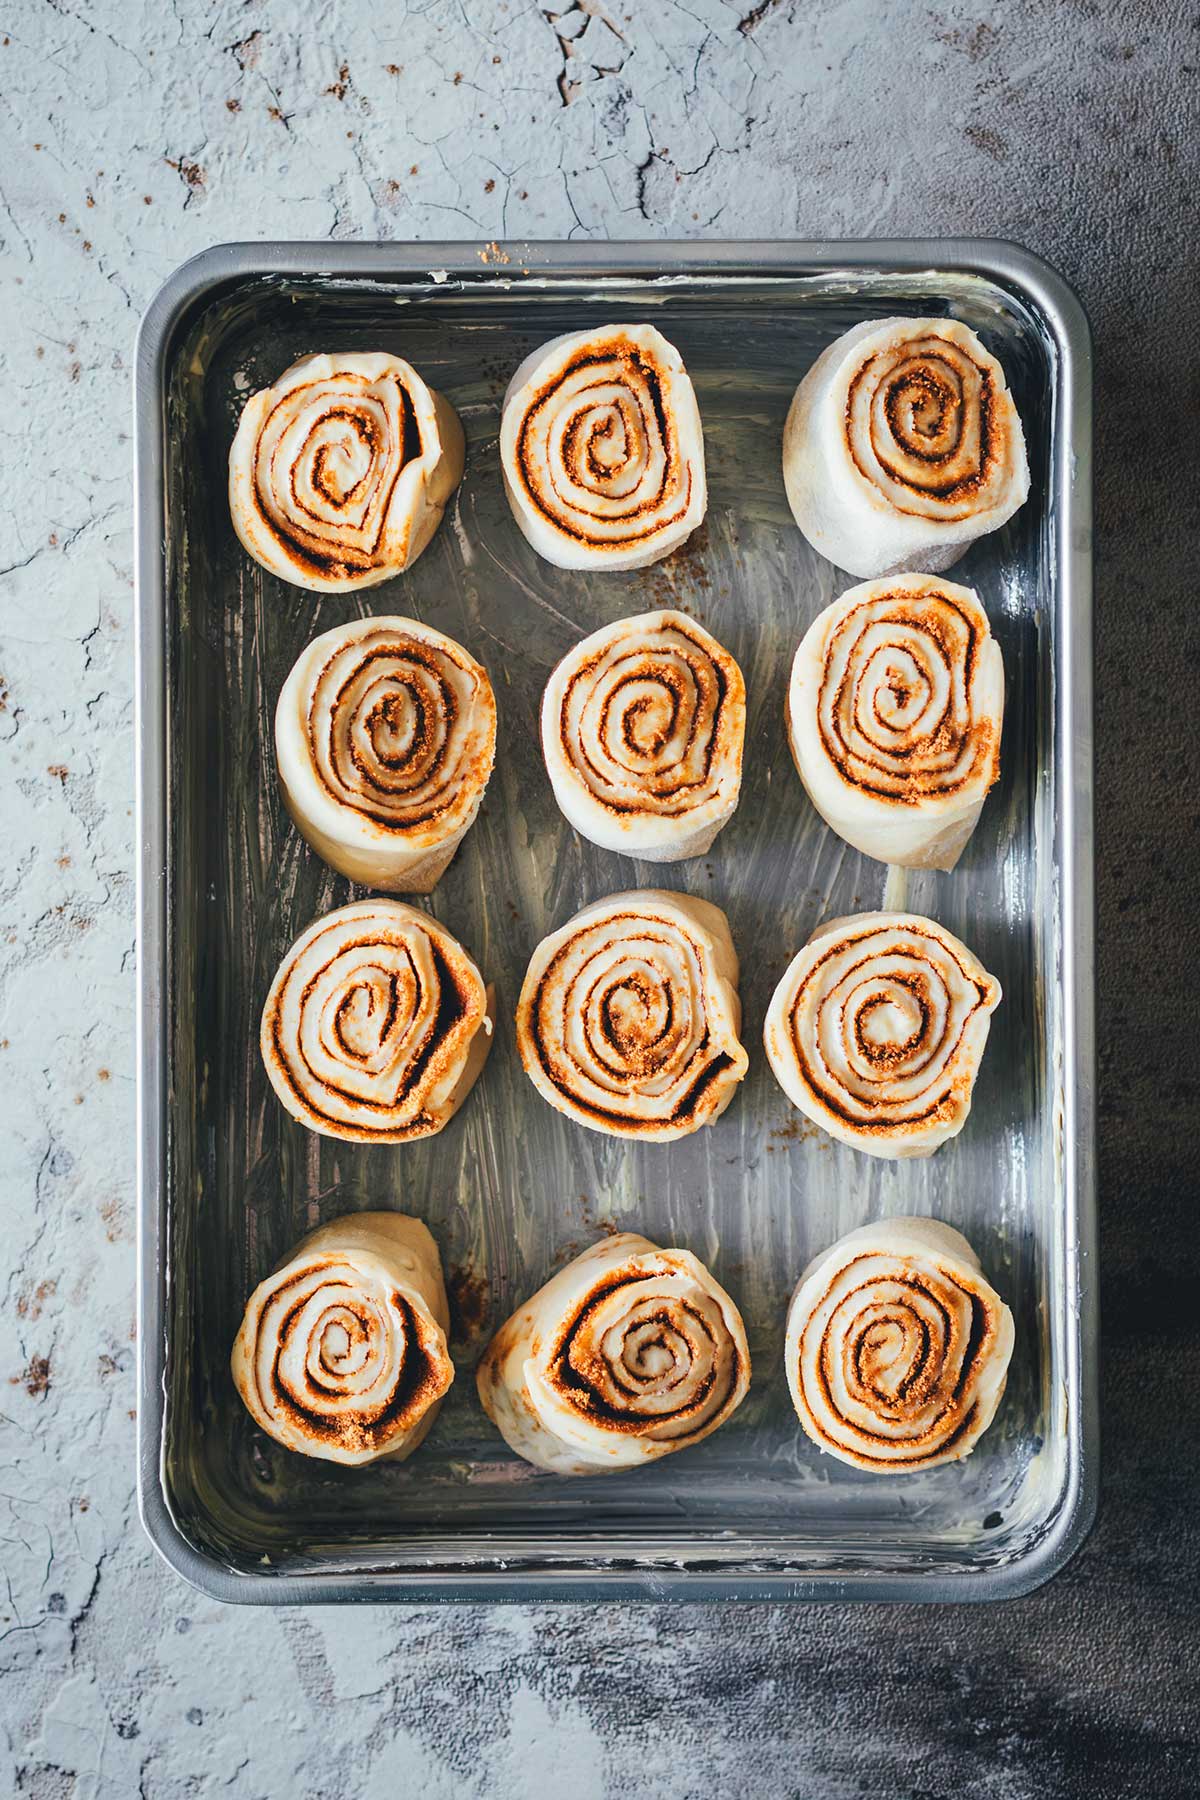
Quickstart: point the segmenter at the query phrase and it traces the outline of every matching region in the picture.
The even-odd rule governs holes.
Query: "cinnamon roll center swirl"
[[[637,1078],[638,1071],[647,1073],[662,1066],[686,1031],[687,1008],[678,1016],[669,988],[651,979],[643,968],[630,968],[613,975],[612,981],[596,985],[589,999],[589,1024],[591,1036],[612,1051],[606,1065],[614,1079]]]
[[[946,1271],[922,1260],[916,1264],[883,1254],[867,1254],[836,1272],[826,1300],[815,1312],[801,1340],[801,1370],[812,1368],[817,1386],[806,1393],[820,1440],[853,1453],[856,1460],[884,1468],[902,1468],[945,1457],[974,1425],[976,1408],[975,1385],[996,1333],[985,1301]]]
[[[562,1397],[580,1412],[615,1430],[658,1438],[678,1437],[697,1430],[727,1403],[738,1381],[740,1358],[718,1303],[684,1275],[644,1275],[632,1269],[592,1297],[565,1331],[550,1364],[549,1378]]]
[[[592,633],[563,658],[552,673],[541,702],[541,733],[546,763],[561,809],[584,834],[607,848],[668,862],[703,853],[738,805],[746,711],[745,684],[735,659],[701,626],[679,611],[657,611],[625,619]]]
[[[874,933],[858,940],[834,944],[801,981],[790,1007],[789,1028],[796,1059],[805,1082],[833,1113],[860,1130],[904,1128],[958,1106],[957,1084],[973,1080],[973,1070],[961,1074],[958,1065],[969,1020],[992,1001],[992,990],[962,969],[944,942],[907,928],[903,934]]]
[[[632,1091],[659,1096],[681,1077],[706,1040],[703,997],[704,975],[698,948],[685,937],[628,916],[594,927],[560,950],[544,976],[536,1008],[545,1032],[540,1041],[547,1048],[562,1046],[558,1064],[564,1087],[570,1092],[572,1066],[589,1082],[615,1096]],[[612,945],[609,925],[625,926],[627,932]]]
[[[714,927],[681,896],[646,892],[645,911],[638,910],[639,894],[621,895],[590,909],[541,945],[530,962],[517,1007],[517,1040],[526,1069],[550,1103],[594,1128],[661,1139],[686,1134],[720,1115],[748,1062],[737,1036],[736,960],[724,918],[713,908]]]
[[[261,425],[254,454],[254,482],[263,517],[279,543],[295,558],[321,574],[371,569],[379,546],[395,484],[404,468],[423,453],[413,402],[395,375],[372,380],[352,370],[340,374],[287,389],[279,397]]]
[[[882,1417],[899,1423],[923,1407],[942,1384],[947,1365],[963,1347],[963,1307],[955,1307],[911,1278],[877,1281],[846,1296],[830,1318],[822,1348],[822,1364],[826,1374],[825,1394],[832,1399],[829,1375],[833,1362],[840,1364],[841,1385],[848,1407],[870,1422]],[[971,1307],[967,1306],[965,1323],[969,1324]]]
[[[863,988],[856,997],[850,1042],[857,1073],[862,1080],[892,1081],[898,1072],[926,1052],[935,1016],[924,981],[915,975],[894,978],[890,984],[880,980],[863,984]]]
[[[618,337],[600,351],[579,354],[556,373],[529,404],[516,437],[516,467],[528,501],[564,532],[584,542],[638,537],[640,523],[657,532],[679,520],[688,509],[693,476],[688,460],[681,455],[676,425],[659,372],[649,355],[636,344]]]
[[[364,1279],[355,1269],[334,1262],[321,1262],[296,1270],[272,1292],[258,1320],[253,1360],[258,1401],[264,1416],[309,1438],[336,1440],[345,1448],[358,1451],[380,1444],[428,1406],[444,1385],[411,1306],[401,1294]]]
[[[306,1122],[341,1135],[385,1136],[397,1141],[440,1129],[444,1093],[463,1067],[487,1006],[481,977],[461,950],[454,960],[438,934],[418,923],[395,927],[385,909],[374,914],[367,903],[334,915],[300,940],[281,969],[268,1000],[263,1023],[264,1052],[272,1082]]]
[[[563,747],[576,770],[594,796],[615,812],[649,812],[670,817],[694,808],[706,796],[719,772],[713,764],[724,735],[722,713],[729,685],[725,673],[698,645],[690,646],[673,632],[666,642],[599,656],[572,676],[563,695],[560,718]]]
[[[997,721],[976,711],[973,688],[985,624],[936,588],[922,594],[910,590],[878,596],[854,608],[834,629],[825,648],[817,705],[817,721],[823,749],[846,783],[868,794],[902,804],[916,804],[933,796],[945,797],[998,772]]]
[[[454,996],[454,985],[428,939],[394,943],[363,940],[348,943],[311,981],[301,1001],[301,1051],[309,1074],[345,1095],[377,1103],[383,1099],[379,1083],[390,1074],[393,1099],[401,1081],[418,1073],[420,1055],[445,1004],[445,988]]]
[[[306,726],[315,771],[328,796],[390,832],[405,834],[451,824],[474,807],[491,770],[495,732],[495,705],[483,670],[445,645],[382,631],[339,644],[312,683]]]
[[[1005,443],[997,425],[993,373],[956,340],[932,335],[909,340],[872,354],[850,379],[845,416],[846,443],[854,464],[866,481],[882,486],[896,510],[961,518],[978,507],[1002,464]]]

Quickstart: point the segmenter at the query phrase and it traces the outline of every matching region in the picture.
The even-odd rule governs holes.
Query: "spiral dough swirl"
[[[961,1234],[935,1221],[915,1218],[886,1221],[856,1230],[815,1260],[802,1278],[789,1309],[785,1356],[793,1402],[807,1435],[823,1450],[863,1470],[884,1473],[908,1473],[931,1469],[969,1454],[994,1417],[1005,1386],[1013,1342],[1012,1315],[984,1277],[974,1252]]]
[[[653,327],[636,324],[571,335],[544,345],[518,368],[505,399],[501,433],[502,471],[517,524],[539,554],[559,567],[633,569],[658,560],[682,543],[703,519],[706,503],[703,440],[694,393],[678,351]]]
[[[873,913],[827,922],[793,960],[769,1004],[764,1041],[774,1073],[792,1102],[832,1135],[873,1155],[894,1158],[929,1154],[963,1127],[1000,987],[961,942],[930,919],[898,913]]]
[[[553,672],[542,700],[542,737],[546,764],[559,805],[575,827],[600,846],[645,860],[674,861],[705,852],[738,803],[745,724],[745,686],[738,664],[704,629],[681,613],[663,610],[624,620],[591,634],[572,650]]]
[[[244,409],[230,455],[230,506],[234,525],[246,550],[267,569],[296,585],[318,591],[348,591],[373,585],[409,566],[426,546],[463,471],[464,448],[461,426],[449,403],[429,389],[408,363],[385,354],[310,356],[291,366],[272,387],[254,394]]]
[[[584,910],[537,948],[526,975],[517,1010],[518,1043],[526,1070],[548,1103],[583,1125],[609,1134],[665,1141],[683,1136],[715,1120],[728,1104],[749,1063],[738,1035],[737,961],[724,913],[708,902],[656,889],[615,895]]]
[[[842,335],[822,353],[797,388],[784,432],[784,473],[789,499],[798,524],[815,547],[838,565],[866,578],[915,567],[936,573],[951,566],[975,538],[1002,525],[1028,497],[1029,470],[1023,430],[1001,367],[972,330],[954,319],[892,319],[865,322]]]
[[[478,812],[495,757],[496,703],[486,671],[454,640],[409,618],[377,617],[352,622],[319,636],[302,654],[281,691],[276,714],[276,754],[289,810],[308,841],[330,864],[357,881],[390,891],[429,892]]]
[[[864,359],[850,383],[846,412],[846,445],[862,477],[886,495],[896,509],[944,519],[960,519],[989,504],[988,494],[1003,478],[1003,439],[996,416],[995,383],[991,366],[971,345],[944,330],[916,333]]]
[[[285,1447],[320,1458],[355,1464],[409,1454],[426,1432],[454,1373],[446,1345],[448,1309],[437,1249],[423,1224],[401,1214],[365,1214],[340,1220],[309,1235],[281,1268],[259,1285],[251,1297],[233,1350],[232,1371],[239,1393],[257,1423]]]
[[[482,1403],[514,1449],[535,1463],[565,1474],[632,1466],[696,1442],[717,1428],[741,1401],[749,1384],[749,1354],[738,1309],[697,1259],[684,1251],[662,1250],[636,1234],[619,1234],[577,1257],[507,1322],[489,1347],[477,1376]]]
[[[277,1096],[296,1119],[322,1135],[366,1142],[403,1142],[440,1132],[472,1086],[491,1046],[491,997],[475,964],[448,931],[424,913],[395,901],[379,899],[352,904],[315,921],[298,939],[282,962],[264,1008],[260,1038],[264,1063]]]
[[[1003,705],[1003,662],[974,591],[929,575],[901,575],[853,588],[816,618],[796,653],[788,695],[788,736],[799,772],[813,803],[834,829],[863,852],[903,866],[952,867],[978,818],[986,794],[998,777]]]

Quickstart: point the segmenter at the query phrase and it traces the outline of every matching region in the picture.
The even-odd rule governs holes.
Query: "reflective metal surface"
[[[176,1569],[229,1600],[748,1598],[972,1599],[1014,1595],[1054,1573],[1087,1533],[1096,1492],[1091,832],[1090,345],[1079,304],[1045,264],[1003,243],[261,246],[218,248],[176,272],[143,323],[137,377],[139,615],[141,1498],[146,1529]],[[786,670],[804,626],[849,580],[811,553],[787,512],[780,466],[782,422],[796,382],[820,349],[854,321],[895,312],[952,313],[976,328],[1003,362],[1028,431],[1034,486],[1028,506],[950,572],[978,588],[1005,656],[1008,691],[1001,781],[957,870],[908,874],[904,902],[961,934],[1005,986],[967,1130],[929,1162],[881,1164],[808,1130],[773,1083],[760,1042],[765,1003],[791,954],[823,916],[881,905],[888,871],[841,844],[809,807],[788,757],[782,719]],[[364,612],[406,612],[453,634],[489,667],[501,711],[497,767],[483,812],[430,903],[498,986],[502,1025],[489,1065],[465,1108],[439,1138],[396,1148],[338,1144],[306,1134],[274,1101],[257,1055],[257,1016],[279,956],[307,922],[355,892],[306,849],[284,814],[272,763],[271,714],[284,675],[313,634]],[[755,1364],[751,1396],[729,1425],[698,1448],[629,1475],[565,1482],[512,1458],[478,1407],[471,1371],[491,1327],[606,1224],[695,1249],[743,1308]],[[591,898],[653,882],[709,896],[727,910],[740,954],[750,1076],[717,1126],[672,1146],[607,1142],[545,1107],[520,1069],[510,1020],[525,963],[537,940]],[[792,1414],[780,1358],[787,1296],[808,1257],[857,1223],[912,1211],[932,1213],[964,1229],[1017,1318],[1017,1352],[999,1418],[968,1462],[921,1476],[872,1478],[816,1454]],[[266,575],[241,552],[228,521],[224,465],[241,401],[304,351],[352,347],[397,351],[455,403],[468,435],[467,475],[432,545],[410,572],[362,596],[309,596]],[[343,1469],[287,1454],[256,1431],[234,1395],[227,1358],[247,1293],[304,1231],[343,1212],[380,1205],[416,1212],[435,1232],[458,1303],[456,1386],[422,1451],[404,1466]],[[629,576],[565,574],[536,559],[510,519],[497,464],[499,402],[514,365],[542,339],[595,322],[649,317],[682,349],[704,417],[710,496],[706,527],[669,562]],[[595,626],[660,603],[683,606],[742,662],[750,704],[741,808],[705,858],[664,871],[603,852],[577,837],[556,810],[537,746],[537,705],[550,666]]]

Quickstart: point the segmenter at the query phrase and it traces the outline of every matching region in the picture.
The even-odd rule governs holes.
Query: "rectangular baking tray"
[[[177,270],[150,307],[139,338],[136,388],[140,871],[140,1501],[147,1532],[171,1564],[205,1592],[233,1601],[726,1599],[961,1600],[1020,1594],[1062,1567],[1091,1525],[1097,1485],[1092,996],[1091,367],[1087,321],[1063,280],[1029,253],[996,241],[862,243],[233,245],[214,249]],[[850,581],[811,552],[788,513],[779,466],[782,423],[796,381],[832,337],[866,317],[949,312],[977,329],[1003,362],[1030,439],[1030,503],[952,571],[980,590],[1005,656],[1008,692],[1001,781],[957,870],[909,874],[906,901],[964,937],[1004,985],[968,1128],[930,1161],[884,1164],[800,1129],[760,1049],[763,1011],[785,963],[822,917],[881,905],[888,871],[845,847],[814,815],[789,764],[782,724],[785,672],[805,624]],[[283,811],[272,762],[272,707],[290,663],[316,632],[368,611],[412,614],[463,641],[490,669],[501,711],[498,764],[482,814],[430,902],[498,986],[502,1022],[490,1063],[465,1108],[439,1137],[399,1148],[347,1145],[307,1134],[272,1097],[257,1052],[257,1018],[278,958],[304,925],[354,892],[303,846]],[[749,689],[746,777],[740,809],[706,858],[673,867],[669,881],[725,907],[740,951],[750,1076],[718,1125],[670,1147],[610,1141],[579,1128],[544,1105],[521,1070],[510,1020],[533,945],[587,901],[664,875],[590,846],[558,815],[540,759],[535,717],[546,674],[571,643],[600,624],[665,603],[691,610],[740,658]],[[731,1423],[700,1446],[639,1471],[573,1482],[534,1471],[510,1454],[477,1405],[472,1371],[489,1333],[562,1261],[613,1227],[696,1250],[742,1306],[755,1365],[751,1395]],[[801,1266],[846,1229],[890,1214],[929,1212],[964,1229],[1016,1315],[1017,1347],[1000,1416],[969,1461],[922,1475],[880,1479],[816,1454],[791,1412],[781,1360],[786,1301]],[[410,572],[364,595],[314,597],[271,578],[243,554],[228,522],[227,451],[243,399],[306,351],[349,347],[399,352],[454,403],[467,429],[467,474],[433,543]],[[227,1358],[247,1294],[308,1229],[340,1213],[375,1206],[415,1212],[433,1228],[455,1293],[457,1381],[428,1441],[409,1463],[347,1470],[286,1453],[256,1431],[233,1391]],[[496,452],[500,402],[509,374],[531,348],[567,329],[648,318],[682,349],[704,417],[710,496],[707,523],[681,554],[623,577],[563,573],[536,559],[509,518]]]

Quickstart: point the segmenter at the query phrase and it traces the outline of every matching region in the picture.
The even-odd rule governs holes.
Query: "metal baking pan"
[[[137,364],[140,931],[140,1494],[145,1527],[175,1569],[227,1600],[985,1599],[1026,1591],[1058,1569],[1081,1543],[1094,1512],[1097,1479],[1094,1266],[1090,349],[1080,305],[1047,265],[1001,242],[236,246],[211,250],[175,272],[145,317]],[[768,995],[789,957],[823,916],[879,906],[887,871],[841,844],[809,807],[787,756],[781,715],[787,666],[806,622],[850,581],[811,552],[788,514],[779,465],[782,424],[796,381],[833,335],[871,315],[951,312],[977,329],[1003,362],[1029,435],[1032,499],[953,571],[980,590],[1004,652],[1008,691],[1001,781],[957,870],[910,874],[906,902],[964,936],[1004,985],[967,1130],[928,1162],[883,1164],[804,1131],[771,1076],[759,1040]],[[279,686],[304,643],[342,618],[384,610],[418,616],[466,643],[490,669],[500,706],[499,762],[483,812],[430,903],[498,985],[503,1023],[489,1066],[465,1108],[440,1137],[399,1148],[344,1144],[305,1133],[273,1099],[258,1057],[257,1017],[279,956],[306,923],[352,895],[287,822],[273,770],[271,718]],[[557,812],[539,756],[537,706],[549,667],[586,630],[662,602],[690,609],[739,657],[750,695],[742,806],[707,857],[672,869],[671,882],[722,904],[741,952],[749,1078],[717,1126],[671,1146],[608,1142],[544,1105],[520,1068],[510,1018],[533,945],[586,901],[663,876],[581,841]],[[742,1306],[755,1362],[751,1395],[732,1422],[699,1447],[629,1474],[575,1482],[537,1473],[511,1456],[478,1407],[471,1372],[489,1332],[558,1264],[612,1225],[696,1250]],[[786,1298],[809,1255],[858,1223],[917,1211],[962,1227],[1017,1316],[1018,1344],[1001,1415],[969,1461],[923,1475],[873,1478],[815,1453],[791,1412],[781,1360]],[[238,547],[227,515],[226,458],[241,401],[303,352],[347,346],[398,351],[454,402],[468,433],[467,476],[432,545],[409,573],[364,595],[312,597],[265,574]],[[234,1394],[227,1359],[247,1294],[303,1232],[340,1212],[381,1205],[417,1213],[436,1233],[456,1297],[458,1380],[427,1444],[405,1465],[347,1469],[290,1455],[257,1432]],[[510,372],[534,345],[587,323],[646,317],[681,347],[704,417],[711,498],[706,527],[669,562],[625,577],[565,574],[536,559],[510,520],[497,462],[498,405]]]

